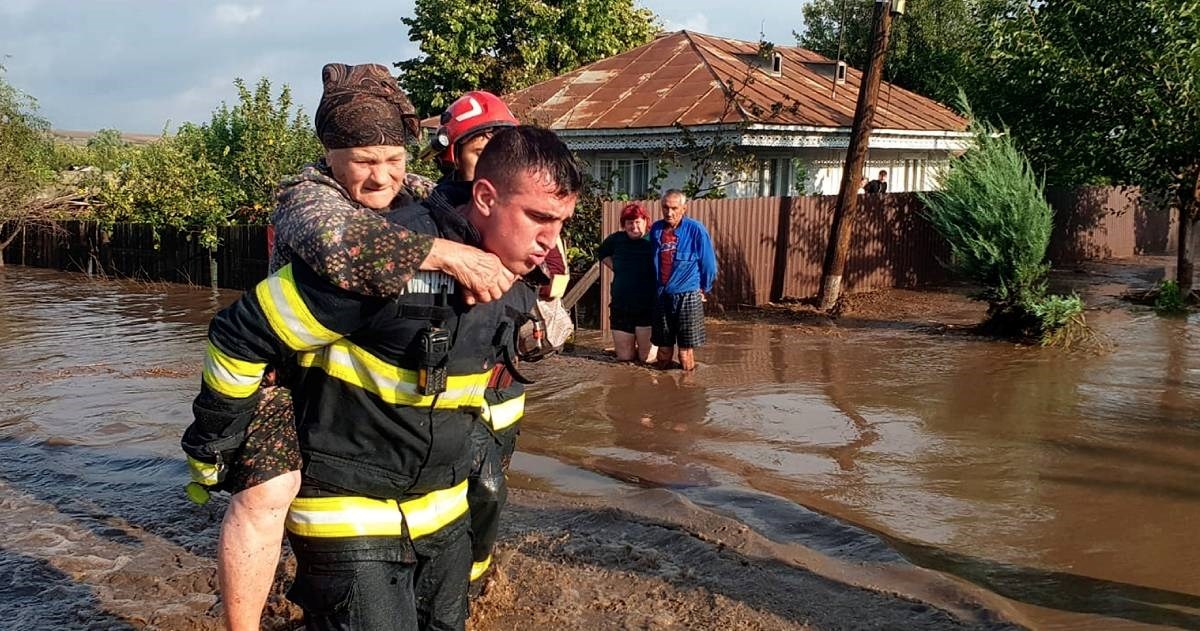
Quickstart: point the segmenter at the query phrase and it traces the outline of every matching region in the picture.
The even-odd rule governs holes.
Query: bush
[[[44,187],[53,180],[55,157],[53,144],[48,135],[49,124],[37,114],[36,100],[11,87],[0,74],[0,254],[29,225],[49,225],[55,216],[35,200]],[[0,268],[4,260],[0,255]]]
[[[232,108],[222,103],[206,125],[184,125],[176,138],[187,144],[187,150],[194,158],[208,161],[230,185],[223,203],[230,212],[241,220],[256,223],[265,222],[273,204],[276,188],[284,178],[294,174],[305,164],[316,160],[324,153],[309,120],[301,107],[294,112],[290,88],[284,84],[277,99],[273,100],[270,81],[265,78],[260,79],[252,93],[240,77],[234,81],[240,101]]]
[[[612,199],[612,195],[604,184],[585,172],[583,186],[572,218],[566,222],[563,229],[564,239],[568,246],[568,254],[571,270],[576,273],[583,273],[596,262],[596,254],[603,237],[601,233],[603,204]]]
[[[97,219],[106,224],[123,221],[149,223],[158,228],[170,227],[179,230],[195,230],[206,247],[216,247],[216,227],[225,224],[229,215],[227,200],[236,195],[232,185],[205,156],[193,153],[190,139],[163,135],[161,139],[133,151],[128,162],[112,177],[101,178],[97,196],[100,202],[95,213]],[[185,136],[190,131],[180,130]]]
[[[1048,295],[1032,303],[1030,309],[1033,316],[1037,319],[1040,331],[1040,342],[1044,345],[1070,347],[1076,342],[1089,336],[1084,317],[1084,303],[1078,295],[1073,294],[1069,296]]]
[[[284,85],[277,100],[272,99],[270,82],[263,77],[252,93],[241,79],[235,80],[240,102],[232,108],[222,103],[207,124],[183,124],[174,136],[166,135],[144,147],[129,147],[119,142],[119,134],[100,133],[89,145],[85,158],[92,165],[111,170],[112,176],[100,179],[98,195],[101,204],[96,217],[104,222],[129,221],[194,231],[207,247],[216,247],[215,228],[234,220],[253,223],[266,221],[279,182],[321,156],[322,149],[302,108],[294,110],[289,88]]]
[[[960,93],[961,106],[971,121],[973,147],[952,162],[949,169],[939,176],[939,192],[919,195],[927,208],[925,216],[950,246],[950,258],[943,262],[954,274],[983,286],[978,297],[989,302],[989,319],[984,328],[992,334],[1048,341],[1055,339],[1055,330],[1082,322],[1083,305],[1078,297],[1046,296],[1046,279],[1049,267],[1045,260],[1052,230],[1053,212],[1043,195],[1043,184],[1005,129],[999,130],[973,117],[964,97]]]
[[[1172,280],[1164,280],[1157,286],[1157,296],[1154,303],[1154,309],[1159,315],[1168,316],[1182,315],[1188,312],[1187,300],[1176,281]]]
[[[24,206],[45,182],[52,180],[54,158],[53,145],[47,135],[49,124],[37,114],[36,101],[12,87],[0,75],[0,223],[17,218]]]

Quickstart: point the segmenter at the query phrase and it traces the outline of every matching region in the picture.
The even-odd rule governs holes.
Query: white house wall
[[[815,149],[762,150],[757,152],[759,161],[782,158],[788,160],[787,192],[791,195],[836,195],[840,188],[845,157],[845,149],[813,148]],[[949,157],[946,152],[934,151],[888,150],[874,149],[869,153],[864,173],[864,182],[875,178],[880,169],[889,171],[889,192],[906,192],[935,190],[937,172],[948,164]],[[761,188],[758,171],[747,175],[735,176],[726,172],[723,177],[725,181],[738,180],[724,188],[728,197],[735,198],[760,196]],[[614,159],[629,159],[646,157],[639,152],[619,151],[576,151],[593,177],[600,177],[599,160],[603,158]],[[693,167],[692,162],[685,160],[678,167],[673,167],[658,185],[660,191],[672,188],[684,188]],[[793,181],[797,164],[803,164],[804,181]],[[650,156],[650,178],[656,174],[659,162]]]
[[[789,166],[785,169],[780,166],[784,162],[774,162],[775,170],[795,175],[798,164],[803,178],[790,177],[771,186],[760,182],[760,172],[733,178],[741,180],[726,187],[727,196],[734,197],[786,194],[797,195],[810,194],[833,195],[839,191],[850,129],[816,128],[781,125],[752,125],[744,128],[730,125],[708,125],[688,128],[694,141],[702,144],[712,142],[728,143],[754,153],[759,160],[783,160]],[[964,151],[970,144],[969,133],[958,131],[914,131],[882,129],[872,133],[864,177],[872,180],[881,169],[889,172],[889,192],[902,192],[934,190],[938,172],[947,166],[951,157]],[[679,148],[681,135],[675,127],[610,130],[561,130],[559,134],[571,149],[589,162],[592,175],[599,176],[599,160],[603,158],[634,158],[651,157],[650,176],[657,171],[653,156],[663,151]],[[686,162],[672,168],[657,189],[682,188],[689,176],[693,165]]]
[[[600,178],[600,159],[637,159],[649,157],[641,153],[622,151],[575,151],[576,155],[583,163],[589,174],[596,178]],[[682,160],[679,166],[672,168],[663,179],[656,185],[659,191],[684,188],[690,176],[693,165],[691,160]],[[650,156],[649,174],[651,178],[655,177],[660,160]]]
[[[935,191],[937,174],[949,164],[949,156],[940,152],[919,152],[872,150],[869,154],[863,171],[864,181],[875,179],[880,170],[888,170],[888,192]],[[807,184],[809,194],[834,195],[839,192],[843,175],[845,151],[826,151],[822,155],[813,157],[810,161],[809,178]]]

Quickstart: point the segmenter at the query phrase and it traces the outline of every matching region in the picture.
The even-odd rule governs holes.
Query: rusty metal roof
[[[852,123],[862,73],[849,67],[845,83],[833,89],[834,61],[800,47],[775,46],[782,57],[782,71],[773,76],[770,59],[757,58],[759,44],[684,31],[663,35],[641,47],[594,63],[503,97],[521,120],[561,130],[658,128],[744,122],[777,125],[848,128]],[[960,131],[966,128],[966,121],[939,102],[884,82],[874,123],[877,129],[928,131]]]

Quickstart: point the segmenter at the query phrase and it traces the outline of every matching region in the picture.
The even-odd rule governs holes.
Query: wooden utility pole
[[[836,305],[840,297],[855,215],[857,211],[861,174],[867,153],[890,33],[893,12],[903,13],[904,0],[876,0],[873,19],[873,30],[869,47],[869,63],[862,77],[841,185],[824,262],[819,298],[819,309],[829,311]]]
[[[1194,263],[1197,250],[1200,250],[1200,234],[1196,234],[1200,228],[1200,166],[1193,169],[1195,180],[1191,183],[1185,183],[1180,187],[1178,195],[1179,201],[1177,236],[1177,267],[1176,282],[1183,296],[1187,299],[1193,290],[1195,270]]]

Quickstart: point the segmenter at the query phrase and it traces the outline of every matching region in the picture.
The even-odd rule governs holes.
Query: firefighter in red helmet
[[[468,92],[452,102],[440,116],[439,126],[422,156],[436,161],[444,176],[439,182],[439,190],[453,203],[464,203],[470,194],[470,184],[474,179],[475,163],[493,134],[499,129],[518,125],[519,122],[501,98],[489,92],[478,90]],[[569,272],[565,245],[561,240],[548,255],[543,270],[550,281],[540,289],[540,298],[545,301],[551,301],[562,297],[569,279]]]
[[[474,589],[481,590],[488,581],[481,580],[492,568],[492,554],[498,531],[500,513],[507,499],[505,471],[514,451],[525,402],[524,384],[505,372],[507,368],[501,364],[485,392],[485,409],[472,437],[474,458],[473,469],[468,481],[468,502],[470,506],[473,563],[470,576]],[[435,190],[454,204],[469,198],[477,160],[494,133],[506,127],[518,126],[519,122],[502,99],[486,91],[469,91],[451,103],[441,115],[438,127],[422,157],[434,159],[444,175]],[[545,297],[557,285],[565,287],[567,277],[565,250],[560,241],[547,257],[541,294]]]
[[[424,157],[432,157],[449,180],[469,182],[474,179],[475,165],[481,152],[494,132],[501,128],[516,126],[519,122],[504,102],[498,97],[486,91],[470,91],[450,104],[440,117],[440,126],[436,131]]]

